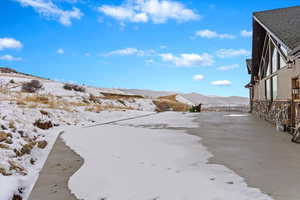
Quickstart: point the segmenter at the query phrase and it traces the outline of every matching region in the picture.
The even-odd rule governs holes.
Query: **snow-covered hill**
[[[191,105],[200,103],[242,103],[246,102],[246,98],[234,97],[209,97],[194,93],[192,94],[175,94],[172,92],[164,92],[145,90],[136,90],[105,88],[98,88],[89,86],[77,85],[55,81],[17,72],[14,70],[0,67],[0,181],[1,191],[6,191],[0,193],[0,200],[12,199],[16,195],[15,200],[19,196],[25,199],[29,193],[47,157],[58,134],[68,126],[85,126],[111,119],[118,119],[124,116],[132,116],[143,115],[160,111],[172,110],[177,111],[187,111]]]

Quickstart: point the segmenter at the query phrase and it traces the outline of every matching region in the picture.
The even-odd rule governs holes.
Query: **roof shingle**
[[[293,50],[298,47],[300,46],[300,6],[294,6],[296,7],[292,7],[270,10],[258,12],[253,13],[253,16],[257,19],[273,33],[280,40],[291,50]]]

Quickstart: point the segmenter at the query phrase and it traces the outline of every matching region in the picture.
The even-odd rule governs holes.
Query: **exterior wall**
[[[275,73],[272,75],[277,75],[278,79],[277,85],[278,89],[277,97],[275,100],[287,101],[292,99],[291,94],[292,83],[291,79],[299,76],[300,78],[300,59],[298,59],[295,65],[290,69],[286,67],[283,68],[279,70]],[[267,80],[270,76],[261,80],[254,85],[254,96],[253,100],[258,101],[256,100],[262,101],[266,101],[265,92],[265,80]]]
[[[259,100],[259,94],[258,90],[259,92],[258,84],[256,84],[255,86],[254,84],[253,91],[254,95],[253,96],[253,100],[255,101]]]
[[[265,81],[263,80],[259,82],[258,85],[258,98],[259,96],[258,100],[261,101],[262,101],[266,100],[265,93]]]
[[[292,69],[284,68],[278,71],[278,100],[291,100],[292,97],[291,96],[292,83],[291,79],[300,76],[300,59],[297,59],[295,65],[292,66]]]
[[[294,74],[292,69],[288,69],[287,68],[280,70],[278,73],[278,85],[277,83],[278,89],[278,94],[277,99],[280,100],[291,100],[291,80]]]
[[[278,78],[277,87],[278,89],[277,98],[272,101],[266,100],[265,93],[265,81],[268,77],[261,80],[254,85],[254,96],[252,104],[252,113],[258,117],[266,120],[274,124],[280,124],[291,125],[291,112],[292,98],[291,94],[292,86],[292,78],[300,76],[300,59],[297,59],[295,63],[290,70],[286,67],[281,69],[276,72]]]
[[[291,107],[291,101],[272,101],[274,102],[268,101],[254,101],[253,104],[253,108],[252,113],[261,119],[263,119],[268,121],[274,124],[279,124],[290,125]]]

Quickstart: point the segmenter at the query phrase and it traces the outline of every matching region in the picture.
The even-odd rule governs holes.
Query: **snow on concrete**
[[[245,114],[230,114],[228,115],[223,115],[226,117],[246,117],[251,115]]]
[[[85,159],[84,165],[69,179],[69,187],[74,194],[80,199],[89,200],[101,199],[110,200],[122,200],[126,199],[135,200],[197,200],[201,199],[206,200],[236,199],[241,200],[271,200],[271,197],[264,194],[257,189],[248,187],[244,180],[229,169],[224,166],[208,164],[208,159],[212,156],[201,143],[201,138],[186,134],[182,131],[166,129],[155,129],[136,127],[148,124],[158,124],[165,123],[167,127],[194,127],[192,120],[192,115],[169,112],[120,123],[116,125],[107,125],[89,128],[69,128],[62,136],[67,145],[69,146]],[[179,124],[176,125],[175,118]]]
[[[128,121],[120,122],[119,124],[131,126],[142,127],[146,127],[161,128],[159,127],[166,128],[182,128],[186,127],[191,128],[197,128],[198,124],[193,122],[193,116],[195,116],[199,114],[197,113],[190,113],[174,112],[170,111],[168,112],[164,112],[160,113],[157,115],[148,116],[147,118],[139,118],[134,120],[133,124],[132,121]]]

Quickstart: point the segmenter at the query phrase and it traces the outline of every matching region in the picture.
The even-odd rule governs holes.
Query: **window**
[[[286,66],[286,63],[282,56],[279,54],[279,68],[282,68]],[[280,44],[280,49],[284,55],[285,56],[287,56],[287,49],[285,48],[281,45]]]
[[[271,73],[271,64],[268,60],[267,62],[267,66],[266,75],[267,76],[271,75],[272,71]]]
[[[276,49],[277,48],[274,48],[273,44],[272,47],[273,45],[272,58],[272,73],[276,72],[278,68],[278,53]]]
[[[277,87],[278,87],[277,84],[277,79],[278,81],[277,76],[273,76],[272,79],[271,84],[272,82],[272,97],[273,101],[275,99],[277,99],[278,92]]]
[[[266,98],[267,100],[271,100],[271,79],[267,79],[265,85],[266,89],[265,90],[266,94]]]
[[[261,66],[262,69],[260,73],[261,77],[264,78],[274,74],[275,73],[280,69],[286,66],[287,65],[285,61],[287,60],[285,58],[287,54],[287,49],[283,46],[279,44],[274,45],[273,41],[269,39],[268,43],[265,49],[262,54],[261,64],[262,68]]]
[[[287,49],[281,45],[280,44],[280,48],[284,55],[285,56],[287,56]]]
[[[282,68],[286,66],[286,63],[282,57],[282,56],[279,55],[279,68]]]
[[[278,86],[277,84],[278,80],[277,76],[274,76],[270,78],[265,81],[265,91],[266,99],[268,100],[272,100],[277,99],[278,93]]]

